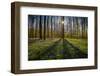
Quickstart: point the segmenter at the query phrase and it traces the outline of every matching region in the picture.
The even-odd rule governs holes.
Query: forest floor
[[[88,57],[87,44],[87,40],[85,39],[72,39],[69,38],[65,39],[57,39],[49,40],[51,39],[45,40],[39,40],[31,41],[33,42],[29,43],[28,50],[28,59],[31,60],[45,60],[60,59],[69,59],[82,58],[86,58]]]

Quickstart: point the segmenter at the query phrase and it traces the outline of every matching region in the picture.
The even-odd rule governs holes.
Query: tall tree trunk
[[[51,17],[51,38],[53,38],[53,29],[52,24],[53,26],[52,21],[52,15]]]
[[[34,38],[34,19],[32,19],[32,38]]]
[[[86,29],[85,33],[86,31],[86,39],[87,37],[88,33],[87,35],[88,24],[87,17],[86,20],[85,31]]]
[[[42,39],[42,19],[40,15],[40,20],[39,29],[40,39]]]
[[[61,20],[62,22],[62,38],[64,41],[64,18],[63,16]]]
[[[46,38],[46,16],[44,16],[44,41]]]
[[[54,16],[54,39],[56,37],[55,35],[56,29],[56,24],[55,23],[56,21]]]
[[[84,36],[83,37],[84,34],[84,18],[82,18],[82,39]]]
[[[78,30],[79,26],[78,21],[78,17],[76,21],[77,21],[77,38],[79,38]]]
[[[47,38],[49,38],[49,25],[50,27],[49,22],[49,15],[47,18]]]
[[[38,27],[37,21],[37,17],[36,15],[35,22],[36,22],[35,25],[35,38],[37,38],[37,25]]]

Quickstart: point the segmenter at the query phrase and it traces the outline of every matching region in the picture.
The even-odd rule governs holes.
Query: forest
[[[88,53],[87,49],[88,43],[88,18],[86,17],[81,17],[65,16],[52,16],[46,15],[48,16],[44,15],[28,15],[28,60],[43,60],[60,59],[66,59],[83,58],[87,58],[88,56],[87,51]]]

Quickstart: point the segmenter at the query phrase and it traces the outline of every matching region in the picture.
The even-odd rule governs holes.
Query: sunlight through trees
[[[79,17],[63,16],[50,16],[34,15],[29,15],[28,18],[29,23],[28,24],[29,38],[34,39],[45,39],[43,40],[50,38],[87,38],[87,30],[88,26],[87,17]]]

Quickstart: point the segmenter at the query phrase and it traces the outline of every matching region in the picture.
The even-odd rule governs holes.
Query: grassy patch
[[[58,39],[52,39],[54,40],[47,39],[49,40],[37,40],[37,41],[30,44],[29,43],[28,50],[28,54],[29,60],[37,60],[38,57],[39,59],[39,55],[44,52],[45,52],[45,51],[48,47],[53,45]]]
[[[88,45],[87,41],[88,43],[87,39],[75,39],[67,38],[68,41],[73,44],[73,45],[81,50],[83,51],[81,52],[87,53],[87,52],[88,48],[87,50]]]

